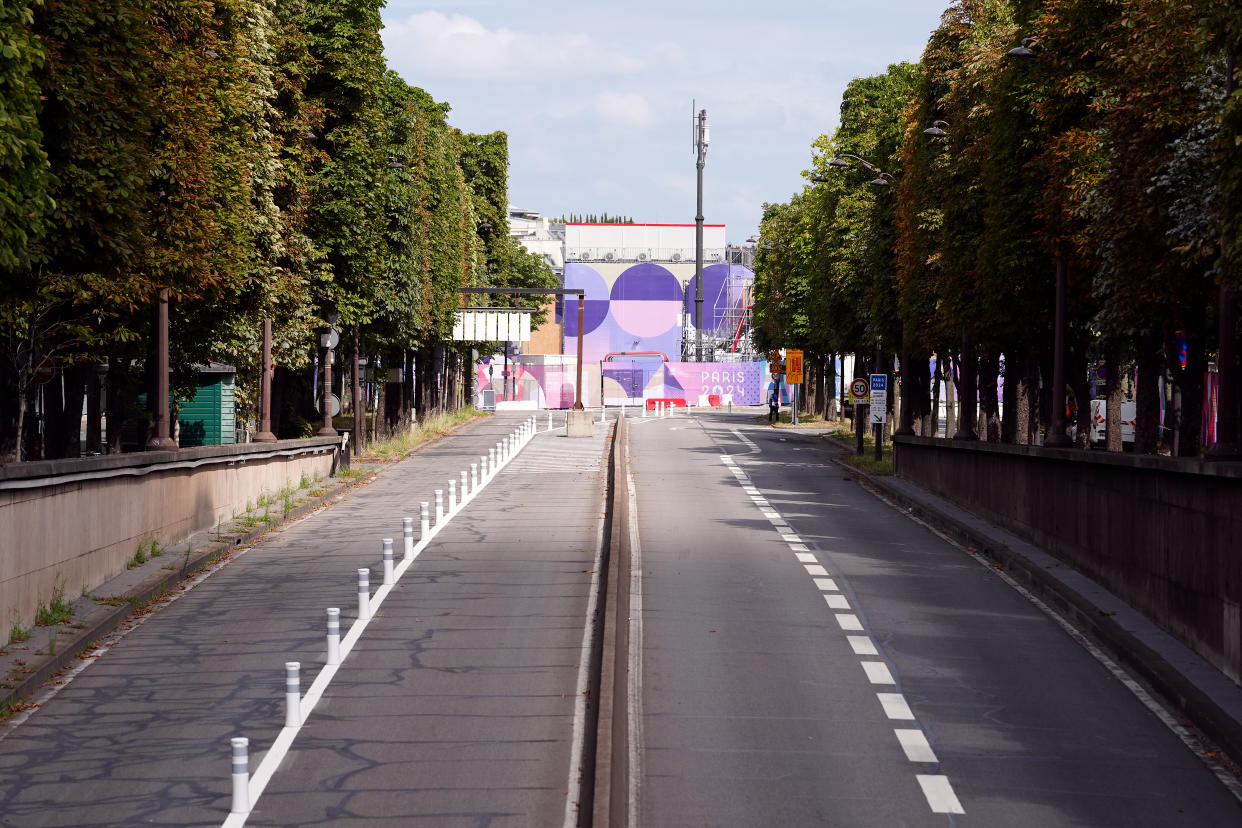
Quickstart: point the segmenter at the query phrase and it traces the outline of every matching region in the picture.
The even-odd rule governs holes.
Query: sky
[[[744,3],[733,0],[631,0],[625,3],[493,0],[389,0],[383,13],[385,50],[389,67],[451,107],[450,123],[469,133],[507,132],[510,152],[509,195],[512,205],[555,217],[567,213],[625,215],[640,223],[694,223],[697,177],[692,142],[692,101],[707,112],[711,133],[704,172],[705,222],[725,224],[729,244],[740,244],[757,232],[764,202],[786,202],[803,184],[802,172],[810,166],[812,141],[837,127],[841,94],[850,79],[881,73],[892,63],[917,61],[949,0],[774,0]]]

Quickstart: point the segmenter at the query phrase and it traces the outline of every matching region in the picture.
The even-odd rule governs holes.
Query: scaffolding
[[[747,261],[754,248],[731,248],[726,251],[728,268],[727,273],[715,297],[704,296],[704,315],[715,321],[714,325],[703,329],[704,360],[712,362],[730,362],[753,361],[757,359],[751,334],[753,301],[754,277],[749,267],[754,261]],[[694,322],[690,308],[691,301],[688,292],[683,302],[681,351],[683,361],[693,361],[696,345]]]

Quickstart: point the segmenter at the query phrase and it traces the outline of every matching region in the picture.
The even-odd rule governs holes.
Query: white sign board
[[[455,316],[452,340],[460,341],[526,342],[530,340],[531,332],[530,314],[526,312],[506,311],[495,312],[485,311],[458,311]]]
[[[884,424],[886,420],[887,398],[887,374],[871,374],[870,379],[870,406],[868,420],[870,424]]]

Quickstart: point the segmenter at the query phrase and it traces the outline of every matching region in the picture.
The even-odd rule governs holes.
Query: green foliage
[[[40,90],[33,73],[44,65],[45,48],[31,28],[36,0],[16,0],[0,5],[0,274],[6,274],[3,283],[8,287],[14,274],[25,272],[36,263],[35,246],[47,230],[54,203],[50,194],[54,181],[42,141],[43,135],[38,119],[40,108]],[[7,299],[8,290],[3,290],[0,300]]]
[[[35,625],[40,626],[52,626],[68,622],[74,615],[72,609],[65,599],[65,591],[63,582],[58,581],[54,588],[52,596],[47,604],[40,603],[36,610]]]

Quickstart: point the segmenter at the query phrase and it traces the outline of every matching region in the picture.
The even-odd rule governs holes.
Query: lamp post
[[[853,165],[849,158],[876,176],[869,182],[871,186],[879,188],[889,187],[894,178],[876,165],[857,155],[850,153],[841,153],[827,161],[827,165],[834,168],[846,168]],[[858,411],[859,406],[855,405],[855,418],[857,425],[857,453],[861,455],[863,451],[864,422]],[[875,433],[875,456],[878,461],[882,456],[883,425],[876,424]],[[878,372],[881,368],[881,354],[879,338],[877,341],[876,362],[873,370]],[[827,183],[829,179],[819,176],[813,176],[811,180],[817,183]],[[904,364],[908,356],[904,346],[905,336],[903,324],[903,346],[902,359]],[[904,423],[906,407],[905,399],[900,399],[900,404]],[[858,353],[855,357],[857,367]],[[908,433],[914,433],[911,427]],[[896,433],[907,433],[900,430]]]
[[[696,117],[694,149],[696,153],[697,185],[696,239],[696,271],[695,316],[697,362],[703,362],[702,327],[703,282],[703,175],[706,153],[710,138],[710,129],[707,123],[705,109],[700,109]]]
[[[275,442],[277,438],[271,431],[271,392],[273,368],[272,363],[272,321],[269,316],[263,320],[262,346],[261,391],[259,429],[252,439],[256,442]]]
[[[169,292],[161,289],[157,301],[156,328],[156,356],[153,409],[153,433],[145,446],[146,450],[175,450],[179,447],[170,435],[169,387]]]
[[[1066,433],[1065,410],[1065,378],[1066,300],[1067,263],[1065,253],[1061,250],[1055,255],[1054,314],[1054,335],[1050,424],[1044,443],[1045,447],[1067,447],[1072,443]],[[1022,37],[1021,45],[1005,52],[1007,57],[1023,61],[1035,60],[1044,47],[1036,37]]]
[[[333,425],[332,398],[332,373],[331,366],[334,359],[334,349],[339,342],[339,333],[335,327],[339,316],[333,311],[325,314],[325,320],[328,324],[327,328],[321,330],[320,339],[320,345],[324,353],[323,368],[323,388],[321,397],[323,421],[321,428],[317,432],[317,436],[337,436],[337,432]]]
[[[1232,460],[1242,455],[1242,445],[1240,441],[1238,412],[1239,398],[1239,379],[1237,340],[1238,313],[1236,296],[1222,280],[1219,290],[1218,317],[1218,368],[1219,384],[1217,418],[1217,441],[1204,453],[1209,459]],[[1237,88],[1236,72],[1237,66],[1237,55],[1231,53],[1226,60],[1226,98],[1232,97]],[[1233,246],[1233,232],[1224,233],[1222,249],[1227,250]]]

